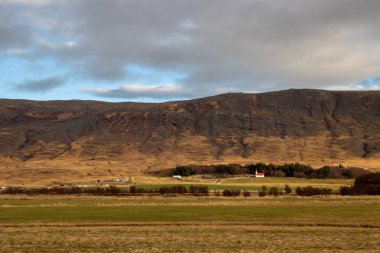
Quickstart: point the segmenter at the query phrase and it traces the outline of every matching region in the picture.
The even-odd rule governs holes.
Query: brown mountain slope
[[[292,162],[296,161],[313,165],[338,164],[375,168],[380,167],[380,91],[356,92],[342,92],[315,90],[287,90],[283,91],[258,94],[227,94],[187,101],[152,104],[126,103],[109,103],[89,101],[56,101],[42,102],[19,100],[0,100],[0,182],[38,178],[41,180],[46,179],[67,177],[80,178],[88,173],[96,177],[115,175],[137,175],[146,171],[167,168],[180,164],[247,163],[259,161],[277,163]]]

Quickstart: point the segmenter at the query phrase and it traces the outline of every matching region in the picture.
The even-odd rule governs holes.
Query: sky
[[[196,98],[230,92],[263,92],[293,88],[306,88],[340,90],[369,90],[380,89],[380,0],[283,0],[61,0],[0,0],[0,98],[44,100],[70,99],[100,100],[113,102],[124,101],[153,102]]]

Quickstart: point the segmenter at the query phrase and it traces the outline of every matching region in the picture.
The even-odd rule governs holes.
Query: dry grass
[[[113,226],[93,227],[16,227],[0,228],[1,233],[0,246],[3,252],[281,252],[377,252],[380,247],[380,228],[324,227],[306,227],[239,225],[197,225],[180,225],[172,226],[168,225],[152,226],[146,225],[117,227]]]

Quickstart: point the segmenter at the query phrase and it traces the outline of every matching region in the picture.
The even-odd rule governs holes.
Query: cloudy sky
[[[112,101],[139,101],[150,102],[193,98],[228,92],[261,92],[293,88],[312,88],[346,90],[380,89],[380,0],[374,0],[225,0],[0,0],[0,97],[44,100],[57,99],[86,99]]]

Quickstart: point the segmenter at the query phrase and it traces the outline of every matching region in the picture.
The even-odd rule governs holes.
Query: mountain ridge
[[[178,165],[195,164],[269,162],[277,163],[300,162],[313,165],[336,164],[374,168],[380,168],[380,91],[332,91],[309,89],[292,89],[265,93],[230,93],[189,100],[158,103],[144,103],[126,102],[116,103],[74,100],[63,101],[0,100],[0,169],[3,175],[0,181],[16,179],[21,181],[44,177],[69,177],[82,178],[87,176],[102,177],[112,174],[140,175],[149,171],[169,168]]]

